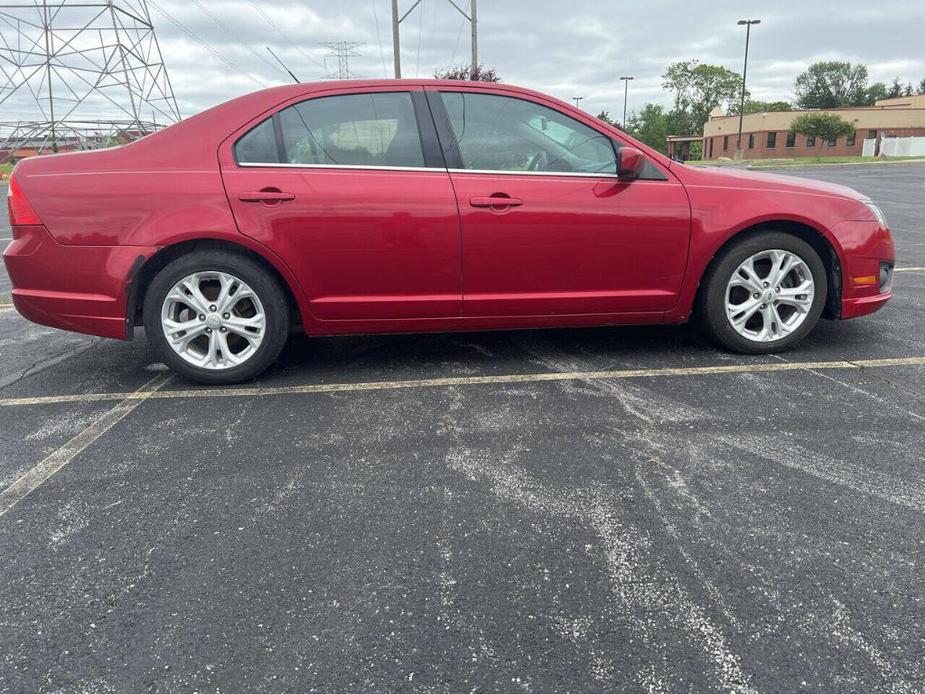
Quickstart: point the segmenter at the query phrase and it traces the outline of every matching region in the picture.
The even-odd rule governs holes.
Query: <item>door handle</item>
[[[487,207],[491,208],[498,207],[514,207],[523,205],[523,200],[505,196],[495,195],[497,196],[472,197],[469,204],[473,207]]]
[[[295,199],[295,193],[285,192],[275,190],[267,190],[244,192],[237,194],[240,201],[247,202],[276,203]]]

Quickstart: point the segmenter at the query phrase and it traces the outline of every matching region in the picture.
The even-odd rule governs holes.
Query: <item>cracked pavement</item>
[[[132,404],[88,399],[0,407],[0,492],[119,407],[110,425],[0,519],[0,692],[41,691],[716,691],[925,692],[925,403],[925,366],[917,364],[841,369],[748,370],[749,364],[925,357],[925,271],[896,273],[895,298],[882,312],[850,322],[823,322],[800,348],[777,357],[750,358],[718,351],[690,326],[292,339],[278,365],[257,382],[265,387],[612,370],[742,366],[737,372],[615,379],[593,378],[313,393],[195,397],[200,388],[170,377],[160,390],[194,392]],[[133,342],[108,341],[44,329],[0,308],[0,399],[134,392],[162,373],[140,331]],[[925,267],[925,165],[790,168],[783,173],[847,183],[881,203],[895,231],[900,266]],[[0,298],[9,283],[0,272]]]

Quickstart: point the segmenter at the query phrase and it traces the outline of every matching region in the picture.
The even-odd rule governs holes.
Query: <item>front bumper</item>
[[[13,240],[2,253],[12,285],[12,298],[15,307],[21,315],[33,322],[66,330],[105,337],[127,339],[127,290],[138,267],[156,251],[156,247],[85,245],[62,245],[57,243],[43,225],[13,227]]]
[[[863,221],[861,222],[846,222],[838,226],[836,235],[842,242],[845,253],[845,261],[842,271],[842,297],[840,318],[849,319],[873,313],[883,307],[892,297],[892,281],[881,284],[881,271],[886,264],[891,270],[895,260],[895,248],[891,232],[878,223]]]

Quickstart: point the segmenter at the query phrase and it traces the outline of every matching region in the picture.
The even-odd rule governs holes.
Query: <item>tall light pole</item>
[[[627,109],[628,95],[628,86],[629,82],[635,78],[632,76],[621,76],[619,80],[624,81],[625,88],[622,126],[625,131],[626,128]]]
[[[742,85],[740,103],[740,115],[739,119],[736,152],[736,159],[743,159],[742,138],[742,133],[744,113],[748,52],[751,26],[759,24],[761,20],[757,19],[739,20],[736,25],[744,25],[747,27],[746,32],[745,55],[743,68]]]
[[[575,101],[575,105],[577,109],[579,106],[579,102],[585,98],[582,96],[575,96],[571,98]]]

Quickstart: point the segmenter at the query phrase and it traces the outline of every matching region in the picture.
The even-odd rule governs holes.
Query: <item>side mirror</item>
[[[618,176],[619,180],[627,182],[638,179],[646,161],[645,155],[639,150],[633,147],[625,146],[618,149]]]

